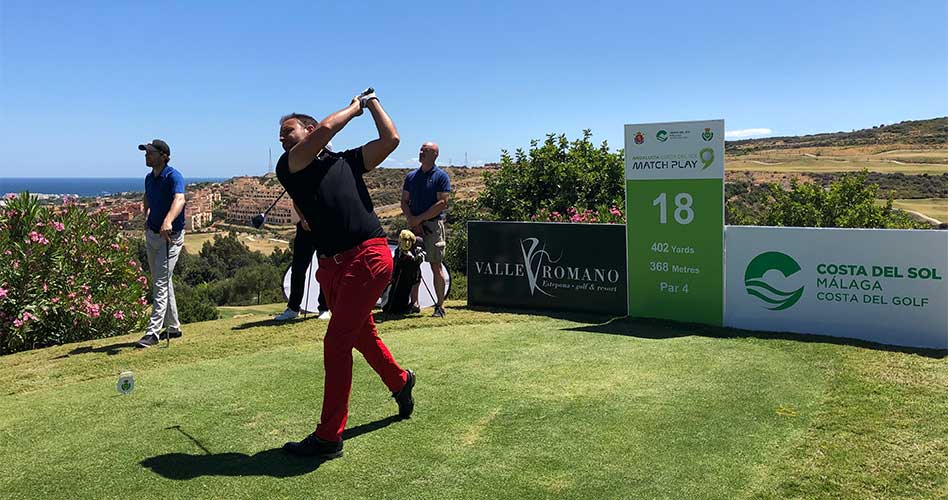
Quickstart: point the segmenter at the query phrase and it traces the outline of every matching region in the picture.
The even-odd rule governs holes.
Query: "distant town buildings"
[[[233,200],[226,208],[225,221],[235,224],[248,225],[252,217],[265,211],[276,199],[281,198],[267,216],[267,223],[273,225],[288,225],[295,224],[299,219],[289,195],[280,197],[283,193],[283,189],[277,180],[274,173],[269,173],[262,177],[236,177],[221,186],[221,191],[228,198]]]
[[[94,212],[103,212],[107,214],[110,221],[125,230],[135,218],[143,213],[144,205],[141,199],[135,200],[119,197],[97,197],[91,201],[78,203],[78,205]]]
[[[227,223],[249,226],[252,217],[265,211],[275,200],[280,199],[267,215],[267,224],[273,226],[292,225],[297,223],[299,218],[288,195],[282,195],[284,191],[274,173],[270,172],[262,177],[236,177],[222,183],[203,184],[201,189],[187,188],[185,193],[187,202],[184,209],[185,229],[190,232],[208,229],[215,220],[215,210]],[[85,198],[75,204],[92,212],[106,213],[111,222],[123,229],[134,229],[131,223],[144,217],[142,193],[123,193],[123,194]],[[63,195],[38,195],[43,201],[61,203],[68,198]],[[1,207],[5,200],[0,200]]]
[[[187,203],[185,206],[185,231],[197,231],[205,228],[210,225],[213,219],[213,209],[216,203],[221,202],[221,193],[213,187],[209,187],[191,192],[186,192]]]

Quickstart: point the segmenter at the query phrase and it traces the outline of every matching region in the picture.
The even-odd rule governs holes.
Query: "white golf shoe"
[[[299,312],[293,310],[288,307],[284,312],[274,317],[274,320],[279,321],[287,321],[295,319],[299,316]]]
[[[327,310],[322,312],[321,312],[318,317],[319,320],[327,320],[331,319],[332,314],[331,311]]]

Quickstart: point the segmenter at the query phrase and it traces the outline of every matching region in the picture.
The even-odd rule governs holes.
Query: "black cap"
[[[166,142],[159,139],[155,139],[149,143],[138,145],[138,149],[144,151],[158,151],[170,157],[170,148]]]

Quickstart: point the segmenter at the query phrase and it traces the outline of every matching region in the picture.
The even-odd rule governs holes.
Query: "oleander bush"
[[[0,210],[0,354],[4,354],[58,344],[119,335],[143,328],[150,310],[146,295],[149,282],[127,240],[103,213],[90,212],[67,201],[61,206],[41,206],[35,196],[22,193],[8,196]]]

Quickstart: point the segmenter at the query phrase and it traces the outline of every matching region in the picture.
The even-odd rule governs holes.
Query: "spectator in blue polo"
[[[445,317],[444,305],[446,282],[446,277],[443,271],[442,262],[444,257],[446,242],[444,219],[444,212],[447,207],[451,189],[449,175],[435,165],[439,152],[438,146],[431,142],[426,142],[421,147],[419,154],[420,167],[407,175],[404,182],[401,200],[401,208],[413,233],[424,238],[426,257],[431,267],[437,297],[433,317]],[[412,311],[420,312],[418,297],[418,284],[412,289]]]
[[[185,187],[183,175],[167,163],[170,161],[170,148],[164,140],[156,139],[149,143],[139,145],[138,149],[145,152],[145,164],[152,169],[145,177],[144,211],[146,215],[145,239],[148,262],[152,277],[153,312],[144,335],[136,345],[143,348],[157,344],[160,339],[181,337],[181,332],[171,276],[184,242],[184,225]]]

